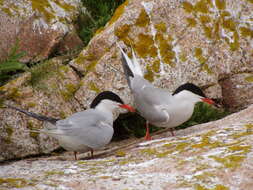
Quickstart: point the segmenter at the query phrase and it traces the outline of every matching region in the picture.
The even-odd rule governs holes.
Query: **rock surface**
[[[209,97],[221,98],[230,110],[239,110],[253,103],[253,72],[252,39],[252,22],[251,17],[253,10],[253,4],[249,1],[230,0],[224,1],[215,1],[203,0],[181,1],[170,0],[166,1],[154,0],[147,1],[137,0],[127,1],[118,8],[112,18],[104,28],[99,30],[89,44],[71,64],[85,76],[81,77],[71,67],[61,64],[45,64],[46,66],[25,74],[6,85],[0,88],[0,92],[8,102],[34,112],[56,117],[66,117],[74,112],[86,109],[98,92],[105,90],[111,90],[119,94],[126,103],[132,103],[132,97],[123,74],[120,59],[120,53],[115,43],[116,41],[130,53],[130,45],[134,48],[145,73],[145,77],[156,85],[172,91],[181,84],[185,82],[192,82],[201,86]],[[69,16],[73,21],[77,13],[77,6],[80,1],[68,1],[48,0],[41,4],[42,13],[37,18],[37,9],[35,17],[24,23],[19,23],[25,13],[31,16],[33,12],[31,6],[25,7],[26,12],[20,12],[19,20],[11,19],[11,15],[21,10],[3,9],[7,4],[14,6],[16,1],[6,1],[0,0],[2,14],[9,17],[3,17],[1,22],[8,23],[8,27],[0,27],[0,39],[3,36],[1,32],[9,29],[8,35],[23,35],[22,39],[30,41],[30,37],[26,37],[23,33],[16,33],[15,22],[22,26],[22,31],[28,31],[39,23],[44,25],[36,29],[49,30],[42,35],[50,34],[51,38],[46,38],[44,42],[39,38],[40,43],[35,43],[37,37],[31,38],[36,46],[43,47],[43,51],[37,52],[34,58],[43,57],[54,48],[57,43],[61,44],[60,40],[72,26],[60,21],[62,17]],[[0,108],[0,139],[1,143],[0,160],[15,158],[49,151],[56,147],[55,143],[45,137],[23,132],[28,128],[41,128],[41,124],[13,111]],[[60,15],[64,12],[52,11],[68,3],[72,6],[70,12]],[[75,40],[70,36],[66,37],[68,43]],[[33,48],[24,41],[24,48]],[[52,18],[51,11],[60,14]],[[69,46],[64,46],[59,52],[67,50]],[[6,46],[13,41],[6,43],[7,36],[3,41]],[[29,0],[30,5],[38,1]],[[43,8],[44,3],[49,7]],[[65,5],[59,10],[66,9]],[[8,10],[12,11],[10,16]],[[45,19],[50,23],[46,24]]]
[[[75,72],[69,67],[62,64],[63,60],[57,59],[53,59],[33,68],[30,73],[26,73],[4,86],[0,89],[7,101],[5,103],[11,104],[29,111],[57,118],[64,118],[74,112],[82,110],[81,106],[74,98],[74,94],[80,85],[79,79]],[[29,132],[26,130],[36,128],[42,128],[42,122],[40,122],[14,110],[4,108],[0,110],[0,161],[15,158],[21,158],[25,156],[51,152],[58,147],[58,143],[46,135]]]
[[[48,58],[53,52],[57,50],[59,43],[63,48],[67,49],[80,46],[82,43],[75,31],[74,27],[74,23],[78,17],[81,4],[79,0],[47,0],[43,1],[29,0],[0,0],[0,42],[1,40],[0,49],[1,49],[0,56],[0,60],[3,60],[8,57],[10,50],[14,47],[16,42],[18,41],[18,50],[25,52],[25,56],[20,60],[23,62],[39,61]],[[67,42],[64,42],[68,35],[73,39],[71,43]]]
[[[110,89],[114,89],[125,99],[130,101],[129,92],[123,74],[117,70],[122,71],[120,60],[120,54],[115,42],[118,42],[122,47],[126,47],[130,55],[130,46],[132,46],[136,53],[145,73],[145,77],[157,86],[164,87],[172,91],[185,82],[192,82],[197,84],[204,88],[208,95],[217,98],[224,99],[227,106],[230,110],[238,110],[246,107],[249,103],[253,103],[253,61],[252,42],[253,34],[251,16],[252,18],[253,6],[252,1],[239,1],[241,0],[221,1],[193,0],[189,1],[170,0],[166,1],[154,0],[147,1],[137,0],[127,1],[117,9],[110,22],[102,29],[98,31],[96,36],[91,40],[87,48],[83,50],[77,59],[73,60],[71,64],[76,67],[86,75],[83,79],[84,84],[77,93],[77,97],[87,97],[85,101],[89,102],[90,98],[99,90]],[[235,94],[234,101],[229,100],[232,94]],[[233,81],[229,84],[222,81]],[[86,91],[87,88],[92,91]]]
[[[73,161],[73,154],[70,158],[66,154],[60,157],[56,156],[45,158],[35,158],[14,162],[6,163],[1,166],[0,175],[0,187],[4,190],[17,189],[36,190],[34,189],[49,190],[63,189],[74,190],[84,189],[89,190],[133,189],[154,190],[166,190],[170,189],[177,190],[236,190],[248,190],[252,189],[253,181],[253,104],[249,108],[220,120],[188,128],[184,130],[176,131],[176,137],[171,137],[169,132],[154,136],[155,140],[144,142],[127,142],[131,145],[121,148],[119,144],[112,145],[120,148],[111,156],[102,156],[96,155],[97,159]],[[68,160],[59,160],[64,157]]]

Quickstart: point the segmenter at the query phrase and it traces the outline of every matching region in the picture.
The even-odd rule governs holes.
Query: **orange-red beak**
[[[118,106],[121,107],[121,108],[129,110],[131,112],[135,112],[135,109],[131,106],[126,104],[122,104]]]
[[[203,102],[213,105],[216,103],[212,100],[208,98],[201,98]]]

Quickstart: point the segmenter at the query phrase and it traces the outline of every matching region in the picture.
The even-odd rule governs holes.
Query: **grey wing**
[[[105,121],[105,117],[101,114],[91,109],[92,110],[88,110],[74,114],[68,118],[64,120],[57,122],[57,129],[60,134],[65,135],[69,137],[74,138],[77,143],[85,145],[91,148],[96,149],[109,143],[112,137],[113,133],[113,127],[110,125],[104,122]]]
[[[144,101],[148,104],[156,106],[167,105],[171,103],[171,99],[172,95],[166,90],[163,89],[150,86],[146,87],[142,88],[144,89],[140,89],[140,90],[137,94],[139,100]]]

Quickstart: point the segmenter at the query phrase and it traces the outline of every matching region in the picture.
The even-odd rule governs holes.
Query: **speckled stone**
[[[137,189],[150,190],[190,190],[201,189],[210,190],[217,189],[232,190],[236,189],[251,190],[253,183],[253,144],[252,140],[253,134],[253,104],[244,110],[217,121],[194,126],[177,132],[175,137],[171,137],[169,132],[154,137],[154,140],[135,143],[135,139],[123,143],[124,145],[129,144],[129,146],[121,149],[119,143],[113,143],[109,146],[120,148],[111,156],[97,157],[91,160],[85,160],[73,161],[73,155],[54,156],[46,158],[36,158],[8,163],[1,166],[0,175],[0,185],[1,189],[6,190],[22,189],[29,190],[56,190],[60,189],[67,190],[77,190],[81,189],[90,190],[101,190],[126,189],[133,190]],[[59,159],[65,157],[65,161]]]

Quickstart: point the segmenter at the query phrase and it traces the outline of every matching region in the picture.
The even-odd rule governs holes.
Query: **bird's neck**
[[[97,105],[95,109],[98,111],[102,112],[103,114],[107,119],[109,123],[112,123],[113,121],[113,113],[114,109],[109,106],[106,106],[102,104],[98,104],[100,105]]]

